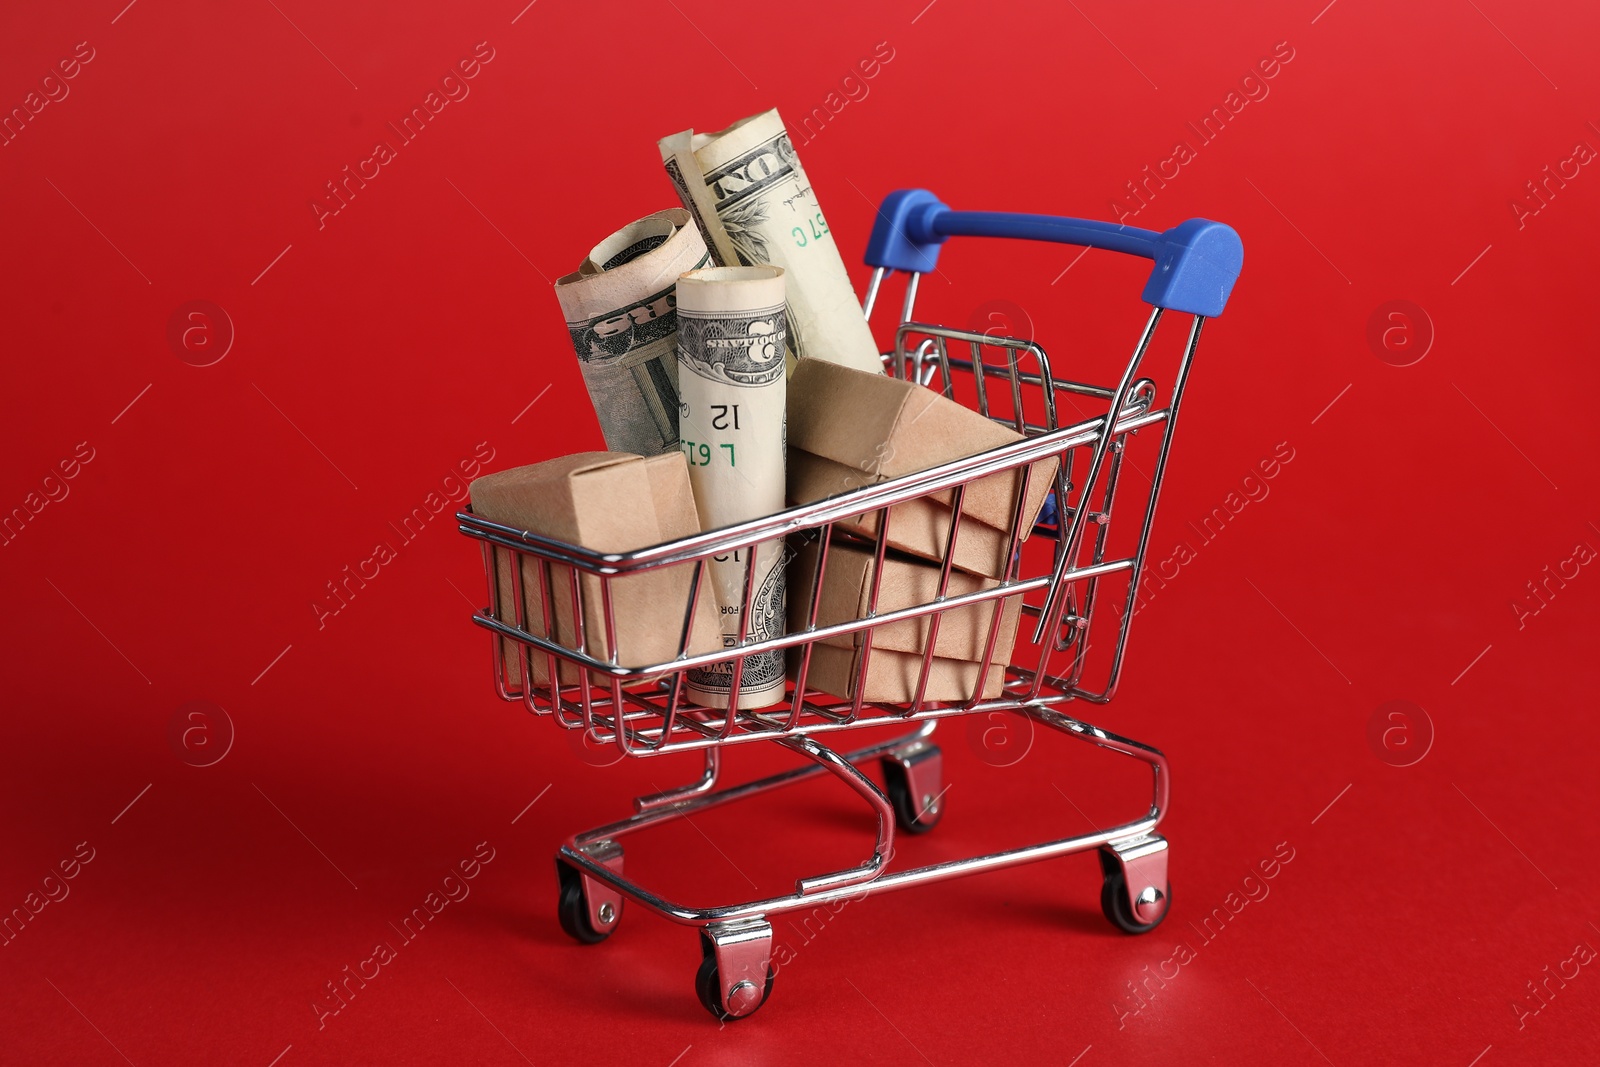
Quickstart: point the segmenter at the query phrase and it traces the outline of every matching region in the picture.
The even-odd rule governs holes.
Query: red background
[[[1600,1023],[1600,976],[1586,966],[1522,1024],[1512,1004],[1584,943],[1597,947],[1594,684],[1598,578],[1592,565],[1535,601],[1525,585],[1600,540],[1596,494],[1594,259],[1600,180],[1585,167],[1521,220],[1509,204],[1581,142],[1600,147],[1595,11],[1580,4],[1233,4],[723,3],[241,3],[11,5],[0,34],[0,106],[15,108],[81,40],[95,55],[0,153],[5,205],[0,510],[67,488],[0,549],[5,726],[0,909],[18,908],[83,841],[95,858],[0,951],[0,1060],[17,1063],[735,1062],[1420,1063],[1569,1063],[1590,1060]],[[1098,870],[1087,855],[856,903],[818,931],[778,930],[796,952],[759,1016],[721,1031],[694,1001],[695,935],[635,909],[604,947],[578,948],[555,926],[552,854],[562,836],[625,813],[628,796],[693,776],[693,757],[594,768],[550,728],[491,696],[486,638],[467,621],[482,586],[477,552],[442,515],[321,628],[311,604],[484,441],[501,467],[601,445],[548,283],[614,227],[673,202],[653,141],[688,125],[709,130],[774,104],[796,122],[882,43],[894,57],[801,151],[857,285],[875,202],[895,187],[925,185],[955,207],[1111,217],[1110,201],[1284,41],[1293,61],[1132,220],[1159,229],[1196,214],[1235,225],[1248,255],[1232,304],[1206,332],[1154,541],[1163,550],[1285,441],[1296,458],[1139,616],[1123,692],[1095,721],[1163,746],[1174,764],[1173,915],[1142,940],[1115,933],[1097,914]],[[1138,265],[1069,249],[955,241],[925,290],[924,315],[961,325],[988,300],[1019,304],[1046,347],[1072,361],[1125,353],[1141,319]],[[630,844],[630,868],[692,898],[736,895],[859,858],[868,824],[858,802],[818,784]],[[902,846],[919,861],[1068,832],[1125,814],[1135,794],[1100,761],[1042,738],[1011,768],[959,720],[945,729],[950,811],[937,833]],[[320,1029],[312,1002],[484,840],[495,857],[423,935]],[[485,40],[495,56],[421,135],[320,229],[311,201]],[[223,307],[236,335],[224,359],[198,368],[168,341],[168,320],[193,299]],[[1424,308],[1435,339],[1410,367],[1366,336],[1375,309],[1399,298]],[[1295,857],[1213,942],[1194,927],[1285,841]],[[1182,942],[1197,955],[1135,1015],[1126,989]],[[1394,699],[1417,706],[1387,743],[1369,741],[1369,720]],[[225,759],[199,768],[180,757],[221,740],[224,713],[236,734]],[[171,728],[191,700],[212,706],[187,750]],[[83,441],[94,453],[70,482],[44,481]],[[728,756],[735,775],[777,760],[744,748]]]

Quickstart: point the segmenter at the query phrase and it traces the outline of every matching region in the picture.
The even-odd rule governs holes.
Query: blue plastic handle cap
[[[1070,244],[1116,251],[1151,259],[1155,263],[1141,298],[1153,306],[1209,317],[1221,315],[1243,264],[1242,244],[1236,232],[1225,224],[1194,218],[1162,233],[1098,221],[1041,215],[953,211],[926,190],[898,190],[886,197],[875,222],[864,259],[870,266],[919,273],[930,272],[936,268],[940,245],[950,236],[1002,237]]]
[[[933,232],[925,223],[928,212],[948,213],[950,209],[927,190],[895,190],[885,198],[876,218],[865,255],[867,265],[914,273],[931,273],[936,267],[939,248],[945,238]]]
[[[1241,239],[1232,228],[1222,223],[1196,218],[1185,221],[1158,236],[1160,247],[1154,258],[1154,266],[1141,298],[1151,305],[1214,318],[1222,313],[1242,267],[1243,253]]]

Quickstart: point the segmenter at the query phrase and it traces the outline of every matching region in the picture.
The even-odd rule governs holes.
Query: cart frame
[[[1167,842],[1156,830],[1168,810],[1169,771],[1160,750],[1073,718],[1061,709],[1073,700],[1108,703],[1118,689],[1148,544],[1182,399],[1203,323],[1222,311],[1243,260],[1238,235],[1222,224],[1193,219],[1164,233],[1056,217],[951,211],[925,190],[892,193],[880,210],[866,256],[874,269],[863,308],[870,317],[889,274],[907,274],[905,294],[887,371],[957,396],[957,381],[970,381],[976,409],[1024,435],[1013,444],[740,524],[625,553],[601,553],[459,512],[460,531],[481,544],[491,601],[472,620],[491,634],[497,695],[633,757],[702,749],[705,770],[689,785],[635,800],[632,816],[569,837],[557,855],[562,927],[578,941],[597,944],[617,928],[624,899],[701,932],[702,960],[695,984],[701,1003],[719,1020],[745,1018],[766,1001],[773,981],[771,917],[803,908],[1094,849],[1101,855],[1103,911],[1129,934],[1147,931],[1164,919],[1170,904]],[[1152,777],[1149,809],[1119,825],[1004,851],[891,872],[895,833],[930,831],[944,812],[941,751],[930,739],[941,717],[1003,711],[1148,765]],[[1155,265],[1142,297],[1154,306],[1116,386],[1106,387],[1057,378],[1043,349],[1034,342],[950,329],[913,320],[919,277],[935,267],[941,243],[953,235],[1011,237],[1105,248],[1151,258]],[[624,874],[622,838],[643,829],[795,783],[830,772],[865,800],[878,819],[874,849],[860,865],[799,879],[792,894],[696,908],[667,899]],[[745,551],[747,597],[755,580],[754,545],[803,533],[818,537],[820,558],[809,594],[809,627],[768,640],[750,640],[745,613],[734,647],[689,656],[697,598],[707,593],[710,557]],[[620,666],[611,583],[666,566],[693,569],[677,658],[641,666]],[[892,507],[922,496],[944,500],[952,514],[936,599],[892,611],[876,611]],[[966,487],[990,476],[1013,478],[1015,507],[1007,537],[1006,572],[991,589],[947,594]],[[866,618],[817,626],[821,587],[836,523],[875,513],[873,584]],[[969,700],[925,700],[940,620],[950,611],[992,602],[987,644]],[[929,632],[914,700],[880,705],[862,699],[875,629],[926,617]],[[1111,520],[1129,436],[1158,425],[1162,436],[1132,551],[1109,554]],[[738,686],[746,656],[790,648],[795,670],[784,701],[767,709],[737,710]],[[853,699],[840,699],[806,687],[812,649],[819,641],[863,633]],[[719,790],[723,746],[764,740],[780,745],[808,761],[796,769]],[[1166,311],[1193,316],[1164,408],[1156,406],[1157,384],[1139,371]],[[1032,666],[994,662],[1002,598],[1018,597],[1038,651]],[[1106,619],[1102,581],[1127,582],[1102,683],[1085,682],[1095,619]],[[717,662],[734,664],[728,710],[705,709],[686,700],[685,671]],[[1047,513],[1031,531],[1022,511],[1035,462],[1058,458]],[[911,729],[891,740],[845,753],[818,739],[833,731],[899,724]],[[587,648],[581,574],[598,577],[605,647]],[[1050,566],[1029,573],[1020,547],[1033,531],[1055,538]],[[511,552],[511,619],[496,615],[498,554]],[[569,597],[576,635],[572,646],[555,641],[552,619],[557,596]],[[1062,426],[1062,400],[1094,404],[1102,413]],[[980,698],[991,669],[1005,672],[999,697]],[[515,643],[519,682],[513,681],[502,638]],[[883,788],[860,768],[874,760],[883,766]],[[532,563],[538,589],[524,589],[524,560]],[[561,663],[577,666],[577,682],[561,684]],[[545,685],[533,683],[535,657],[543,657]],[[952,345],[967,346],[971,358],[951,354]],[[530,600],[543,616],[529,623]]]

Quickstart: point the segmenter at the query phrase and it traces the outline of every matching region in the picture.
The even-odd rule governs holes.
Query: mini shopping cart
[[[491,632],[497,694],[556,724],[635,758],[702,749],[704,773],[688,786],[634,800],[634,815],[569,838],[557,854],[560,925],[577,941],[597,944],[616,929],[625,899],[700,932],[703,953],[695,987],[702,1004],[720,1020],[749,1016],[772,991],[773,917],[869,894],[1096,849],[1103,873],[1102,908],[1111,923],[1130,934],[1149,931],[1163,919],[1170,904],[1167,841],[1155,831],[1168,808],[1169,770],[1160,750],[1082,722],[1063,710],[1073,702],[1107,703],[1117,691],[1150,533],[1182,397],[1203,323],[1222,312],[1243,260],[1240,238],[1226,225],[1195,219],[1161,233],[1071,218],[952,211],[924,190],[891,193],[879,211],[865,259],[874,268],[864,306],[869,318],[886,276],[907,274],[902,313],[886,370],[961,400],[1024,436],[1012,444],[741,524],[626,553],[602,553],[459,513],[460,531],[481,543],[493,606],[499,556],[510,552],[511,610],[479,610],[472,621]],[[1150,766],[1153,796],[1147,811],[1119,825],[1029,846],[911,869],[889,870],[896,831],[929,831],[944,812],[941,753],[931,738],[941,717],[1006,712]],[[915,322],[912,315],[920,275],[933,270],[944,239],[960,235],[1058,242],[1133,254],[1154,261],[1142,298],[1153,307],[1117,384],[1098,386],[1060,378],[1037,343]],[[624,874],[622,838],[636,831],[827,772],[864,798],[878,818],[873,853],[858,866],[799,879],[791,894],[709,907],[691,907],[664,898]],[[735,646],[638,667],[617,666],[611,582],[662,567],[693,568],[679,649],[690,649],[695,596],[710,596],[706,561],[740,551],[751,569],[757,543],[799,535],[817,537],[821,559],[809,589],[790,588],[789,598],[809,598],[810,627],[760,641],[742,634]],[[934,635],[946,612],[1016,595],[1031,636],[1006,663],[994,661],[997,609],[972,694],[982,694],[990,671],[1004,672],[999,697],[952,702],[923,699],[935,643],[930,635],[914,699],[893,705],[862,700],[874,629],[924,616]],[[875,517],[876,535],[862,546],[884,561],[891,507],[921,496],[945,501],[951,516],[937,598],[877,613],[879,566],[864,619],[817,627],[819,590],[835,525],[852,517]],[[995,474],[1016,479],[1007,572],[995,586],[951,596],[949,582],[966,486]],[[785,701],[761,710],[713,710],[688,701],[684,676],[689,668],[731,662],[735,680],[750,654],[784,649],[793,667]],[[825,638],[865,632],[853,700],[807,688],[812,647]],[[760,740],[779,744],[809,761],[795,770],[719,789],[722,748]],[[1141,367],[1164,316],[1173,311],[1190,317],[1164,402]],[[1028,480],[1041,460],[1056,458],[1053,490],[1033,530],[1054,546],[1035,566],[1022,551]],[[1160,436],[1144,500],[1116,500],[1130,436],[1148,428]],[[600,585],[599,605],[610,652],[585,646],[580,575]],[[893,740],[845,753],[823,743],[832,732],[895,725],[910,729]],[[1112,551],[1113,500],[1139,515],[1125,548]],[[552,638],[551,613],[561,599],[578,621],[571,647]],[[882,788],[860,768],[876,760],[882,766]],[[542,611],[544,627],[530,626],[529,611]]]

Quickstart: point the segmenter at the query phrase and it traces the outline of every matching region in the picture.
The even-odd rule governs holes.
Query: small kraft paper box
[[[808,503],[1020,441],[1022,436],[920,384],[814,360],[801,360],[788,387],[788,496],[791,504]],[[1021,470],[1002,471],[967,485],[962,508],[963,517],[955,548],[954,567],[986,577],[1003,577]],[[949,539],[953,491],[902,503],[889,510],[889,546],[926,559],[941,561]],[[1052,486],[1057,460],[1052,457],[1034,462],[1021,518],[1026,539]],[[838,527],[865,536],[876,536],[879,514],[875,511],[840,521]]]
[[[942,612],[924,700],[959,702],[972,699],[995,611],[1000,610],[1000,623],[990,667],[984,679],[982,698],[999,697],[1017,634],[1022,596],[1017,595]],[[904,703],[914,700],[934,616],[928,615],[887,624],[873,629],[862,700],[879,703]],[[875,564],[871,548],[836,540],[829,548],[818,606],[818,627],[864,619],[869,607]],[[805,685],[847,699],[854,699],[856,677],[869,631],[864,630],[823,639],[814,645]],[[941,568],[921,559],[887,552],[876,609],[881,614],[935,601]],[[805,630],[821,543],[812,537],[796,553],[789,576],[789,629],[792,634]],[[997,581],[952,570],[946,594],[952,597],[995,587]],[[791,678],[798,672],[800,651],[791,652]]]
[[[470,483],[473,512],[487,520],[600,552],[628,552],[700,532],[684,455],[678,451],[644,458],[629,453],[587,452],[491,474]],[[694,570],[692,562],[611,579],[611,591],[619,666],[644,666],[676,657],[689,602]],[[586,651],[596,659],[607,660],[612,652],[606,638],[600,577],[582,572],[579,579]],[[571,648],[578,644],[571,597],[571,567],[550,564],[554,641]],[[698,654],[722,647],[718,610],[708,577],[702,581],[689,654]],[[521,556],[526,633],[547,637],[540,595],[540,560],[528,555]],[[492,545],[496,560],[495,615],[501,622],[515,626],[510,550]],[[517,641],[501,639],[512,684],[521,684]],[[548,656],[530,648],[533,682],[540,686],[549,684]],[[560,685],[577,684],[580,672],[572,663],[558,659]]]

